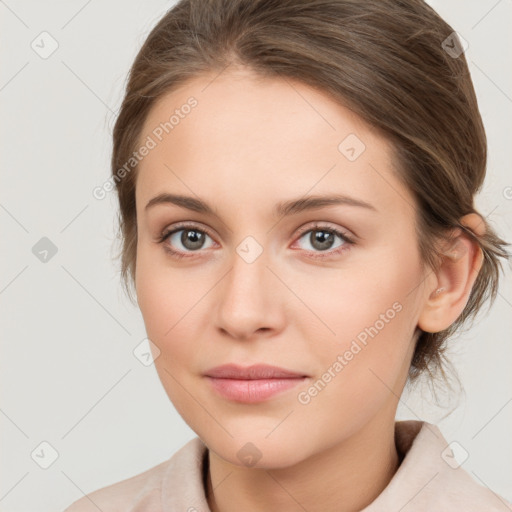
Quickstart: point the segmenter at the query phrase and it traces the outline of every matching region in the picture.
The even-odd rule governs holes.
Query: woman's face
[[[416,240],[414,199],[393,174],[390,149],[386,141],[348,110],[309,86],[288,80],[258,78],[247,70],[227,70],[220,74],[203,75],[164,97],[151,111],[139,140],[145,145],[136,184],[137,232],[136,292],[148,335],[160,352],[154,363],[166,392],[182,417],[213,452],[233,463],[283,468],[338,444],[378,417],[392,422],[413,354],[413,336],[427,291]],[[213,368],[230,362],[245,367],[257,364],[275,365],[307,377],[287,382],[292,386],[266,398],[257,394],[225,397],[214,385],[205,374]],[[204,203],[211,212],[163,201],[148,202],[163,194],[186,196],[195,204]],[[307,199],[336,196],[347,200],[307,208]],[[239,383],[246,392],[253,384]],[[180,259],[165,249],[177,251]]]

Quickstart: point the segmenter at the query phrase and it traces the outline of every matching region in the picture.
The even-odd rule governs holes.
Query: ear
[[[483,262],[483,254],[477,242],[473,240],[460,228],[456,228],[451,242],[445,245],[442,255],[442,262],[436,273],[436,279],[427,280],[429,287],[426,291],[427,297],[423,305],[418,321],[418,326],[422,331],[434,333],[446,329],[455,322],[462,312],[468,301],[472,288]],[[482,218],[474,212],[461,218],[460,223],[475,233],[481,236],[485,233],[485,224]]]

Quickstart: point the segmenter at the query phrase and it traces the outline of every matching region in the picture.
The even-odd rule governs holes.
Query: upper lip
[[[254,380],[259,379],[284,378],[295,378],[306,377],[306,375],[302,373],[289,370],[271,365],[261,364],[257,364],[246,367],[244,367],[234,364],[225,364],[211,369],[205,372],[206,376],[217,378]]]

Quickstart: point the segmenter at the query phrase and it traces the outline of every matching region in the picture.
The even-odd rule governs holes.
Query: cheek
[[[202,296],[195,283],[186,282],[183,272],[172,272],[155,264],[142,250],[137,262],[136,282],[138,302],[144,321],[147,336],[158,348],[160,353],[153,363],[167,395],[180,415],[188,420],[191,406],[190,398],[184,389],[194,389],[193,373],[198,373],[196,348],[191,342],[194,338],[197,327],[198,314],[200,303],[194,306]]]
[[[333,271],[324,277],[318,275],[303,283],[300,293],[331,331],[330,341],[338,344],[341,349],[347,342],[357,337],[363,342],[378,331],[384,338],[393,337],[405,326],[410,327],[406,320],[415,314],[416,291],[422,280],[422,273],[416,253],[395,248],[391,243],[379,250],[354,258],[349,265]],[[324,327],[325,338],[329,340],[329,334]]]
[[[155,364],[162,378],[168,379],[162,371],[165,367],[169,372],[174,373],[172,362],[185,356],[188,343],[179,343],[180,330],[184,329],[188,322],[187,313],[185,307],[188,302],[186,295],[188,287],[179,282],[182,278],[180,273],[171,273],[158,265],[154,264],[154,256],[147,250],[139,248],[137,254],[136,285],[138,305],[142,314],[148,338],[157,346],[160,351],[159,357],[155,360]]]
[[[182,269],[172,269],[165,257],[143,247],[138,253],[136,283],[138,302],[143,318],[148,337],[160,349],[160,354],[154,363],[169,393],[170,387],[179,386],[167,372],[171,374],[181,381],[191,374],[198,374],[203,368],[198,368],[197,345],[202,333],[207,332],[212,317],[205,312],[208,302],[206,295],[218,279],[216,275],[208,275],[208,271],[192,273]]]
[[[310,293],[307,298],[316,298],[315,302],[309,302],[311,309],[321,312],[320,316],[333,332],[323,335],[318,345],[313,348],[321,364],[318,372],[322,381],[332,380],[333,384],[326,385],[325,399],[345,405],[354,404],[354,411],[359,405],[389,393],[389,387],[401,394],[400,384],[408,369],[411,352],[411,340],[417,320],[417,285],[421,282],[422,274],[417,255],[404,253],[387,254],[383,252],[363,270],[354,269],[331,279],[328,294]],[[313,332],[303,332],[304,339],[315,339]],[[329,372],[337,376],[331,379]]]
[[[153,335],[156,339],[162,340],[172,337],[174,332],[191,312],[193,314],[193,305],[198,299],[198,293],[200,292],[201,282],[196,280],[191,280],[187,273],[180,270],[173,271],[166,260],[166,256],[161,248],[149,247],[145,244],[139,244],[137,254],[136,277],[136,286],[138,302],[148,333]]]

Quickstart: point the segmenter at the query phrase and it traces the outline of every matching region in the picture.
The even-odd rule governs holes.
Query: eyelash
[[[332,257],[350,249],[350,246],[355,244],[354,240],[346,234],[335,228],[326,226],[320,224],[316,224],[299,230],[298,239],[302,238],[303,235],[311,231],[325,231],[338,236],[345,244],[333,250],[327,251],[321,251],[311,257],[315,259],[320,259]],[[164,230],[157,240],[158,244],[163,244],[163,249],[172,257],[178,259],[194,257],[194,252],[200,251],[193,251],[190,255],[173,249],[164,242],[174,233],[185,230],[192,230],[206,234],[213,239],[213,237],[209,230],[203,228],[199,229],[196,225],[184,223],[176,225],[171,229]],[[316,252],[314,251],[305,251],[308,252]]]

